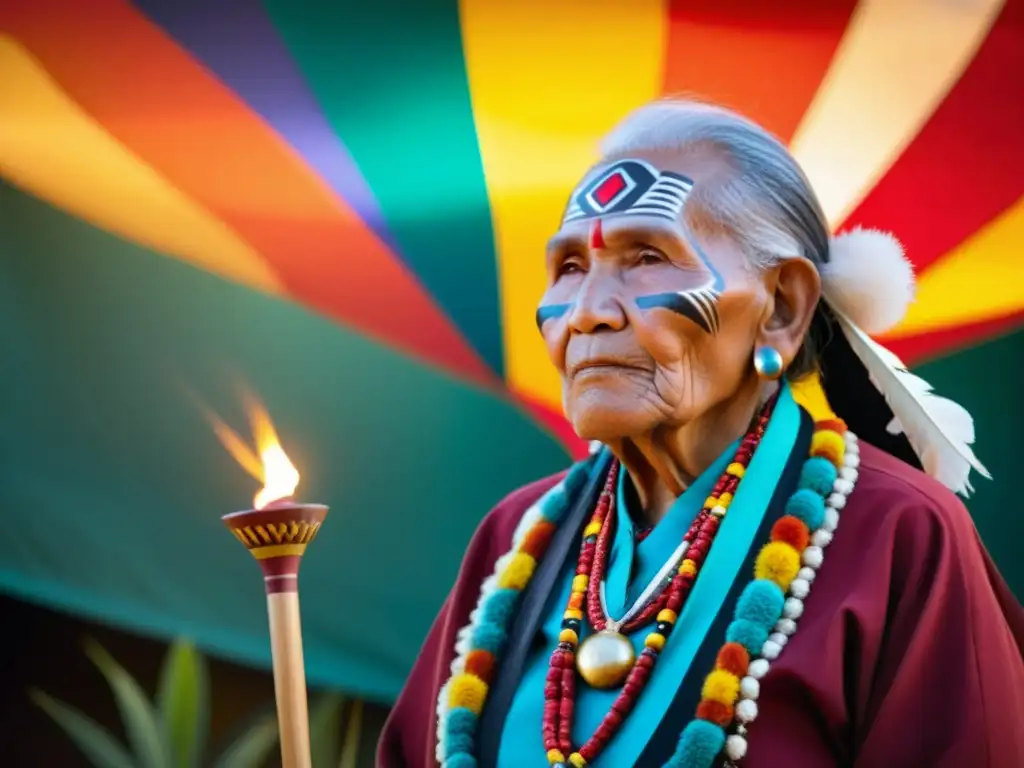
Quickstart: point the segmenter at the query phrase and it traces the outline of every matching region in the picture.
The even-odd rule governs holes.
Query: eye
[[[583,267],[579,260],[575,257],[568,257],[559,264],[556,271],[557,276],[583,272]]]
[[[645,248],[639,252],[637,259],[638,263],[646,265],[659,264],[666,261],[666,257],[658,251],[649,248]]]

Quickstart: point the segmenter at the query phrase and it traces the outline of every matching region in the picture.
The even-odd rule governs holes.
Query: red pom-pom
[[[743,646],[738,643],[732,642],[726,642],[719,651],[716,660],[716,666],[740,678],[746,676],[750,661],[748,652]]]
[[[696,714],[697,718],[711,722],[724,727],[730,724],[734,716],[733,708],[717,701],[711,700],[702,700],[697,707]]]
[[[788,544],[798,552],[803,552],[810,540],[810,532],[806,524],[797,517],[790,515],[786,515],[777,520],[772,529],[771,534],[771,540]]]
[[[490,652],[482,650],[473,650],[467,656],[465,664],[465,671],[475,675],[485,682],[490,683],[494,667],[494,657]]]
[[[545,552],[556,529],[555,524],[545,521],[541,521],[532,526],[525,536],[520,548],[521,551],[530,555],[539,560]]]

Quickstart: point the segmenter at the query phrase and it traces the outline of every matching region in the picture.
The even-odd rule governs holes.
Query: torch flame
[[[260,509],[275,501],[292,496],[300,480],[300,475],[281,446],[275,430],[266,411],[257,403],[250,408],[249,414],[253,432],[262,463],[264,487],[254,497],[255,508]]]
[[[207,408],[207,415],[217,436],[226,449],[245,471],[265,485],[254,497],[254,508],[261,509],[276,501],[290,497],[294,494],[300,479],[299,473],[283,449],[266,408],[254,396],[245,395],[246,409],[256,446],[256,452],[230,427]]]

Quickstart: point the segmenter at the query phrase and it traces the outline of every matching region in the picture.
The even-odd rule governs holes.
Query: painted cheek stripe
[[[542,306],[537,309],[536,314],[536,322],[538,329],[542,328],[543,324],[549,320],[559,318],[565,315],[573,305],[570,302],[563,304],[557,304]]]
[[[636,300],[637,306],[642,309],[663,308],[677,313],[693,321],[707,333],[714,334],[719,330],[720,320],[717,307],[718,292],[712,289],[701,289],[693,291],[670,292],[640,297]]]

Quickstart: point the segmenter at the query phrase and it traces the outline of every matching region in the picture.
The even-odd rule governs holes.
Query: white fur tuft
[[[892,329],[903,319],[914,296],[914,276],[912,266],[905,257],[903,247],[893,235],[876,230],[857,228],[832,237],[829,262],[822,266],[822,289],[825,300],[868,334],[876,335]]]

